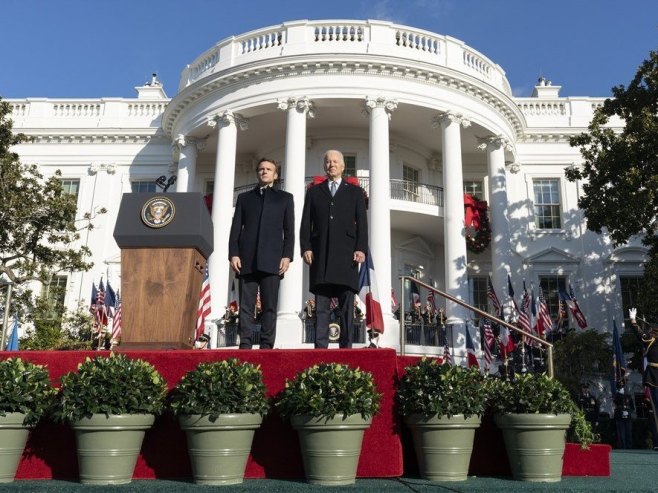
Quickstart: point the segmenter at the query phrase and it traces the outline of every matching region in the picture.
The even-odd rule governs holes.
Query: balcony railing
[[[391,199],[412,202],[420,204],[443,207],[443,188],[438,186],[397,179],[390,179],[390,195]],[[250,184],[241,186],[234,188],[233,205],[237,200],[239,194],[252,189],[256,186],[255,182]],[[369,178],[359,177],[359,185],[369,194]],[[277,188],[283,188],[283,180],[279,180],[273,185]],[[307,185],[313,181],[312,177],[305,177]]]

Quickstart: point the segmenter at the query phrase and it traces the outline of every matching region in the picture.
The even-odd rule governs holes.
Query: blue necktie
[[[330,189],[332,197],[335,195],[337,188],[337,182],[333,181],[332,180]]]

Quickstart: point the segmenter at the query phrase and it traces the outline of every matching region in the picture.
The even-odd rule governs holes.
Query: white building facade
[[[499,298],[507,300],[507,277],[510,273],[518,297],[523,283],[544,289],[556,318],[557,290],[572,284],[590,327],[607,330],[613,318],[623,319],[623,309],[635,293],[646,252],[640,243],[614,248],[608,237],[589,232],[577,203],[581,185],[564,179],[564,168],[581,164],[580,152],[568,144],[569,137],[584,132],[602,98],[559,97],[559,87],[541,80],[530,98],[514,98],[502,67],[455,38],[381,21],[294,21],[232,37],[216,44],[183,69],[177,95],[170,100],[156,80],[137,88],[138,97],[83,100],[36,99],[10,100],[15,130],[35,139],[16,148],[24,164],[37,164],[47,177],[60,169],[66,187],[77,194],[79,214],[93,215],[95,227],[79,240],[93,251],[94,268],[88,273],[72,272],[57,281],[66,286],[66,307],[88,302],[92,282],[103,276],[117,288],[120,283],[120,251],[112,235],[122,193],[156,190],[157,177],[177,175],[176,191],[213,193],[214,252],[210,259],[213,319],[221,318],[232,295],[227,242],[236,193],[256,181],[255,165],[261,157],[274,158],[281,166],[282,187],[294,195],[297,230],[300,222],[306,186],[311,176],[322,175],[322,156],[327,149],[340,149],[346,157],[347,171],[358,177],[368,193],[370,243],[386,325],[381,345],[400,348],[399,328],[387,299],[392,289],[399,301],[408,304],[409,292],[402,292],[399,275],[412,275],[476,306],[486,307],[486,279],[490,274]],[[277,348],[303,347],[301,313],[309,296],[307,275],[297,244],[294,261],[280,288]],[[478,255],[467,250],[464,223],[464,192],[488,201],[492,235],[490,246]],[[454,305],[446,306],[450,324],[461,328],[471,314]],[[442,352],[442,348],[406,346],[408,353]],[[464,337],[453,338],[457,351],[463,348]],[[109,213],[96,215],[103,206]]]

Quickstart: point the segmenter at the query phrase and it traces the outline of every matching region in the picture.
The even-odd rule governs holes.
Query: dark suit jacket
[[[277,274],[281,258],[288,257],[292,262],[294,253],[294,210],[293,197],[290,193],[272,188],[266,190],[261,198],[258,186],[253,189],[238,196],[232,223],[229,240],[229,260],[234,256],[239,256],[241,260],[241,275],[251,274],[259,272]]]
[[[309,286],[310,292],[314,292],[317,285],[330,284],[348,286],[353,292],[358,292],[358,264],[353,262],[353,255],[356,250],[367,253],[368,239],[367,219],[364,195],[361,188],[346,182],[344,178],[334,197],[331,196],[327,182],[312,186],[306,194],[300,231],[300,240],[301,252],[312,250],[314,257],[310,270]]]

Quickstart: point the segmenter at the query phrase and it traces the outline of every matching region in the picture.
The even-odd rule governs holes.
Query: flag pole
[[[4,315],[3,320],[2,332],[0,346],[0,351],[6,351],[7,333],[9,321],[9,315],[11,299],[13,287],[13,283],[11,281],[7,281],[7,291],[6,298]]]
[[[405,355],[405,333],[406,329],[405,324],[405,317],[404,300],[405,292],[404,290],[405,278],[401,276],[401,288],[400,309],[399,313],[400,319],[400,355],[403,356]]]

